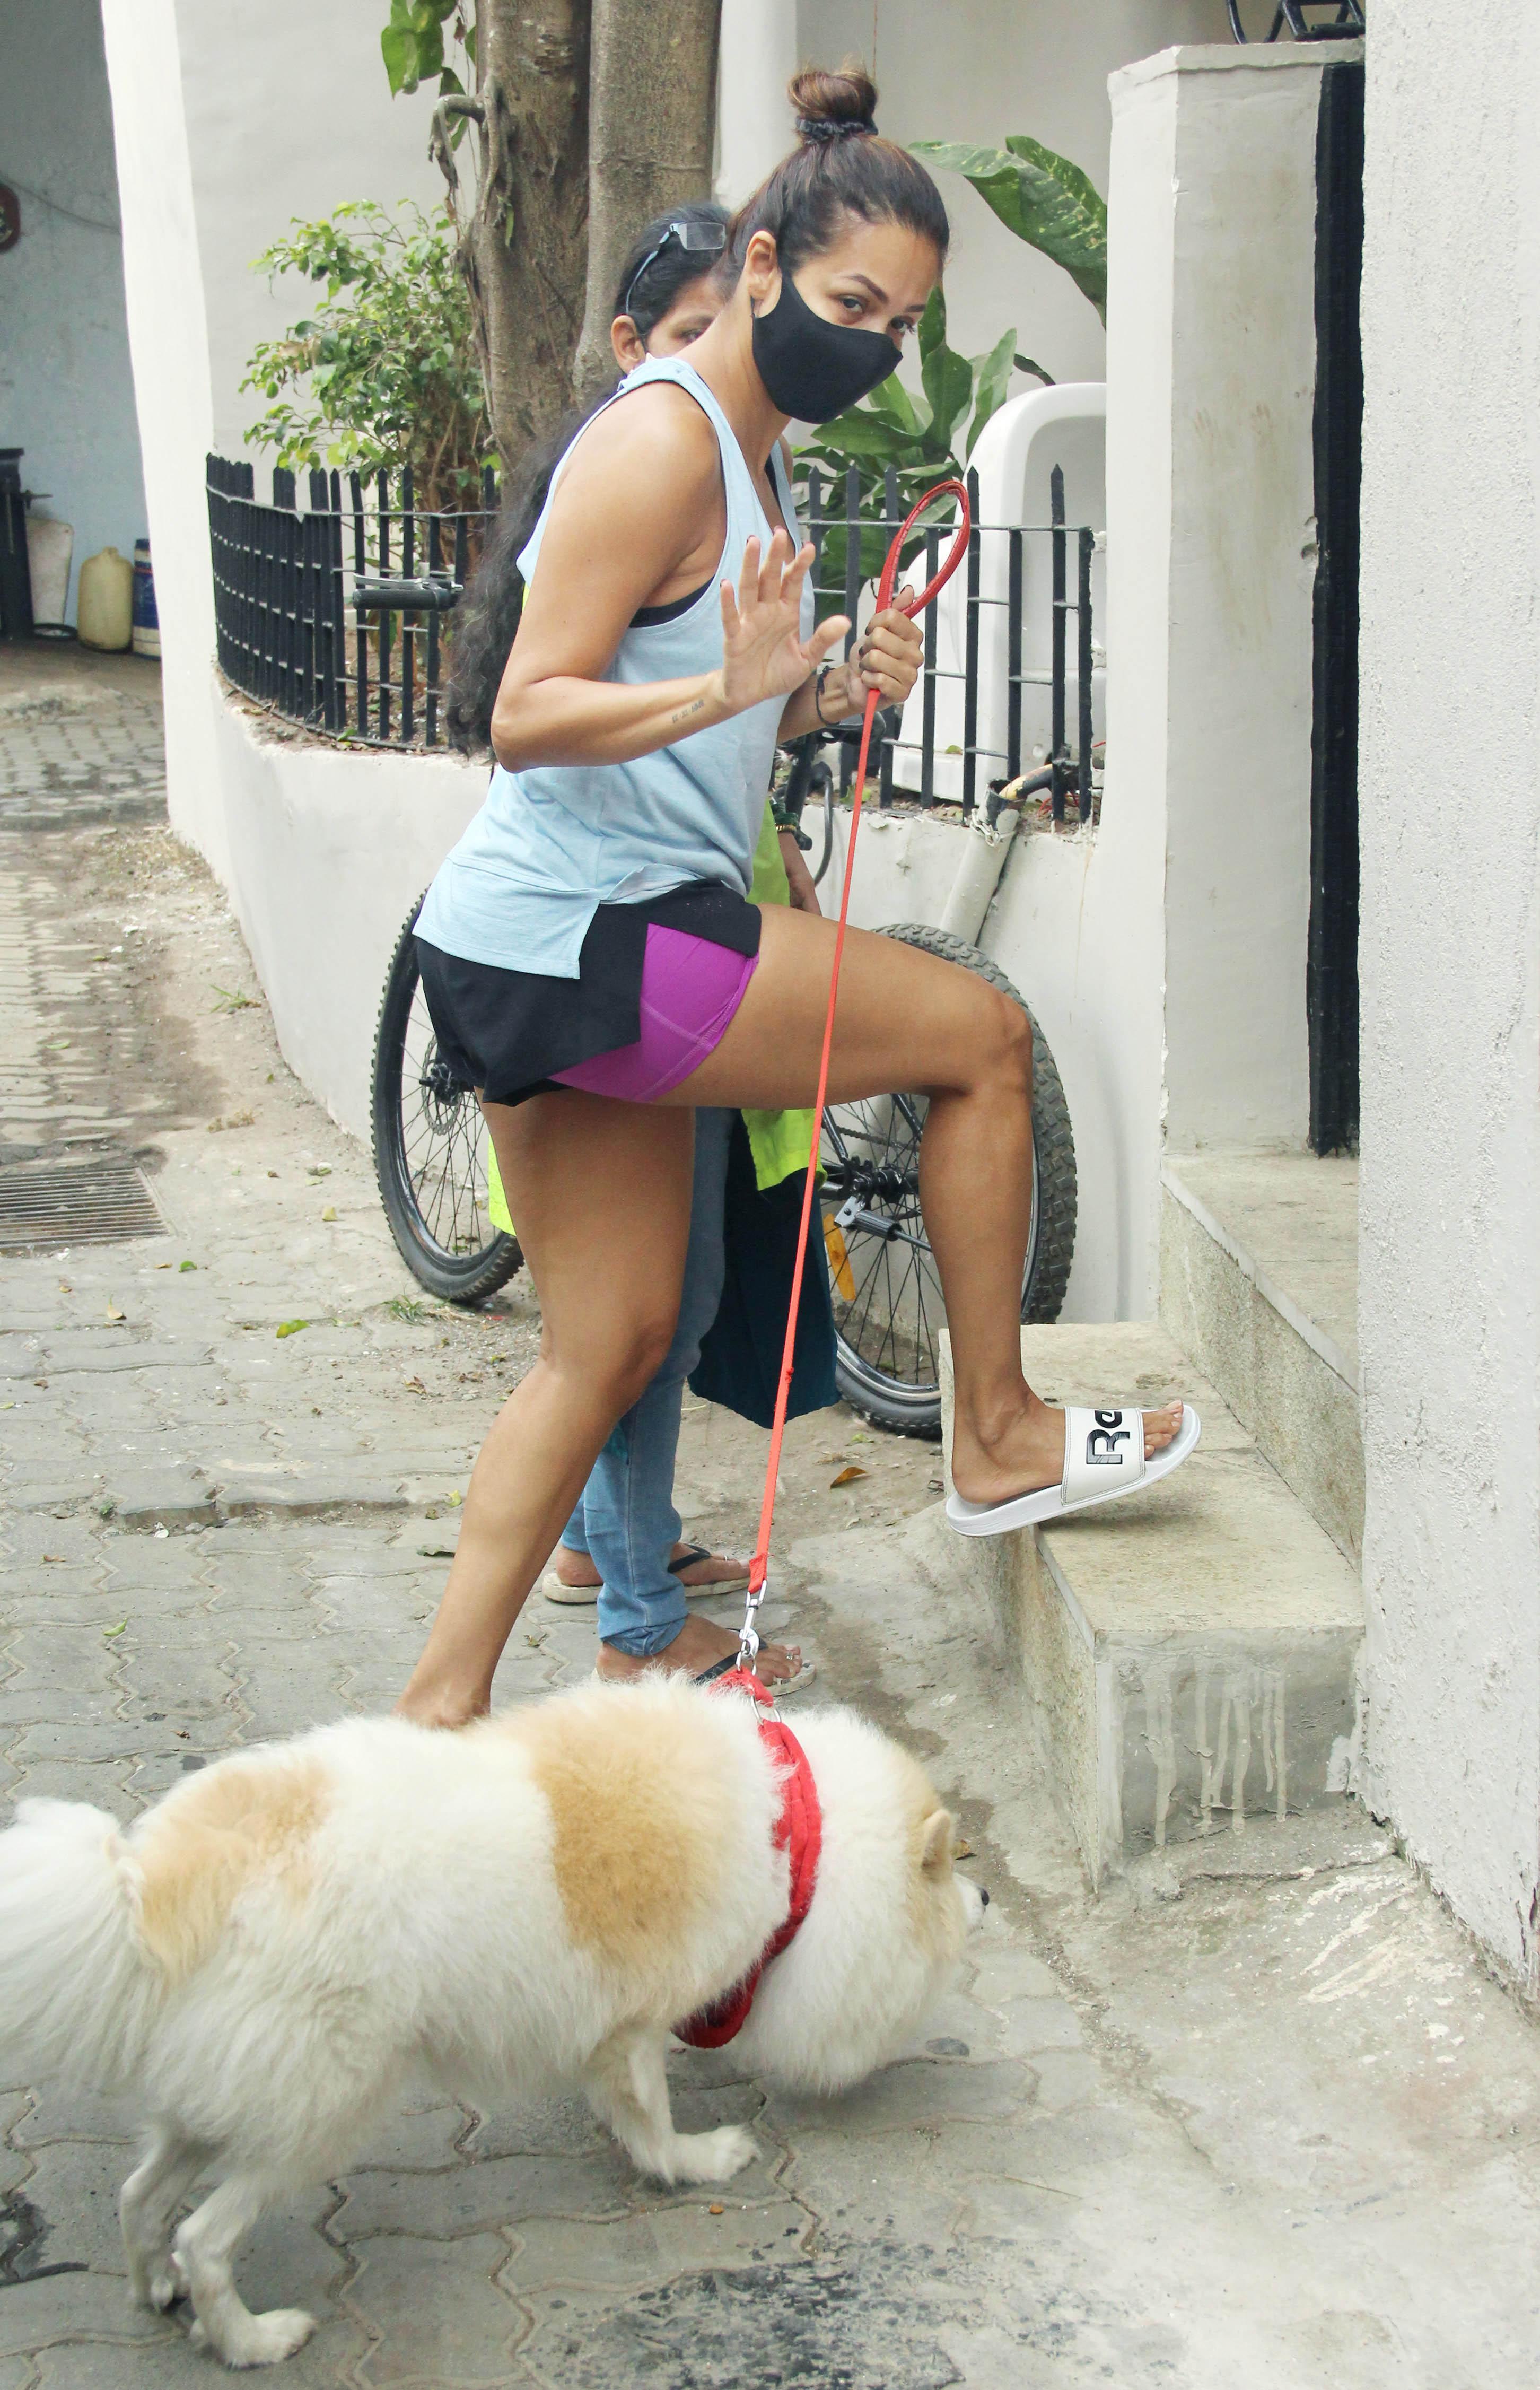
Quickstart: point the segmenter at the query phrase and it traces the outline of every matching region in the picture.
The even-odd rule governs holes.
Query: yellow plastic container
[[[77,608],[77,626],[80,644],[101,650],[122,650],[130,647],[133,626],[133,566],[115,547],[109,546],[85,560],[80,568]]]

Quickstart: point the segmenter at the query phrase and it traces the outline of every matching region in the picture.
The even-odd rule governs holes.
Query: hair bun
[[[848,135],[876,135],[874,117],[878,96],[877,86],[856,60],[849,60],[837,71],[805,67],[792,77],[787,90],[796,114],[796,131],[803,142],[825,143]]]

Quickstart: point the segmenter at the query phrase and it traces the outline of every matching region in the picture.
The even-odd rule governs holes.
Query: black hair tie
[[[799,118],[796,122],[796,129],[801,139],[817,144],[829,142],[849,135],[877,136],[878,127],[870,118],[832,120]]]

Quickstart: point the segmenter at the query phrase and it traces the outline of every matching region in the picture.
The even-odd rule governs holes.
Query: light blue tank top
[[[775,698],[632,763],[494,770],[486,802],[440,867],[417,924],[421,934],[443,951],[473,961],[575,980],[584,938],[600,903],[640,901],[691,881],[717,882],[748,896],[784,698]],[[624,379],[611,405],[647,382],[671,380],[697,401],[717,431],[725,495],[726,533],[719,566],[695,603],[668,622],[627,628],[604,678],[635,686],[691,675],[719,667],[723,654],[719,583],[738,579],[748,538],[768,544],[772,531],[736,437],[708,385],[683,358],[649,359]],[[518,562],[527,584],[533,576],[559,477],[573,450],[570,445],[557,468],[542,515]],[[801,537],[778,443],[771,466],[788,530]],[[801,635],[811,636],[815,598],[804,585]]]

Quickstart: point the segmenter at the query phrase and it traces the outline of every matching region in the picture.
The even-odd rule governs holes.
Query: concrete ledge
[[[1327,43],[1212,44],[1176,45],[1117,70],[1109,78],[1109,90],[1114,100],[1140,86],[1172,76],[1200,73],[1227,73],[1244,71],[1278,71],[1319,70],[1329,64],[1360,61],[1365,56],[1365,39],[1358,37]]]
[[[1257,1449],[1254,1441],[1159,1326],[1124,1324],[1022,1330],[1023,1366],[1036,1390],[1054,1401],[1120,1400],[1148,1407],[1176,1392],[1196,1402],[1204,1420],[1204,1443],[1180,1472],[1146,1493],[1050,1526],[993,1540],[951,1539],[951,1563],[995,1609],[1033,1700],[1051,1767],[1094,1882],[1147,1850],[1333,1803],[1344,1790],[1355,1721],[1354,1672],[1363,1626],[1358,1576]],[[950,1347],[943,1349],[943,1415],[951,1420]]]
[[[1363,1550],[1364,1480],[1355,1333],[1356,1253],[1354,1166],[1280,1155],[1175,1158],[1162,1169],[1161,1318],[1172,1338],[1202,1368],[1278,1473],[1354,1565]]]

